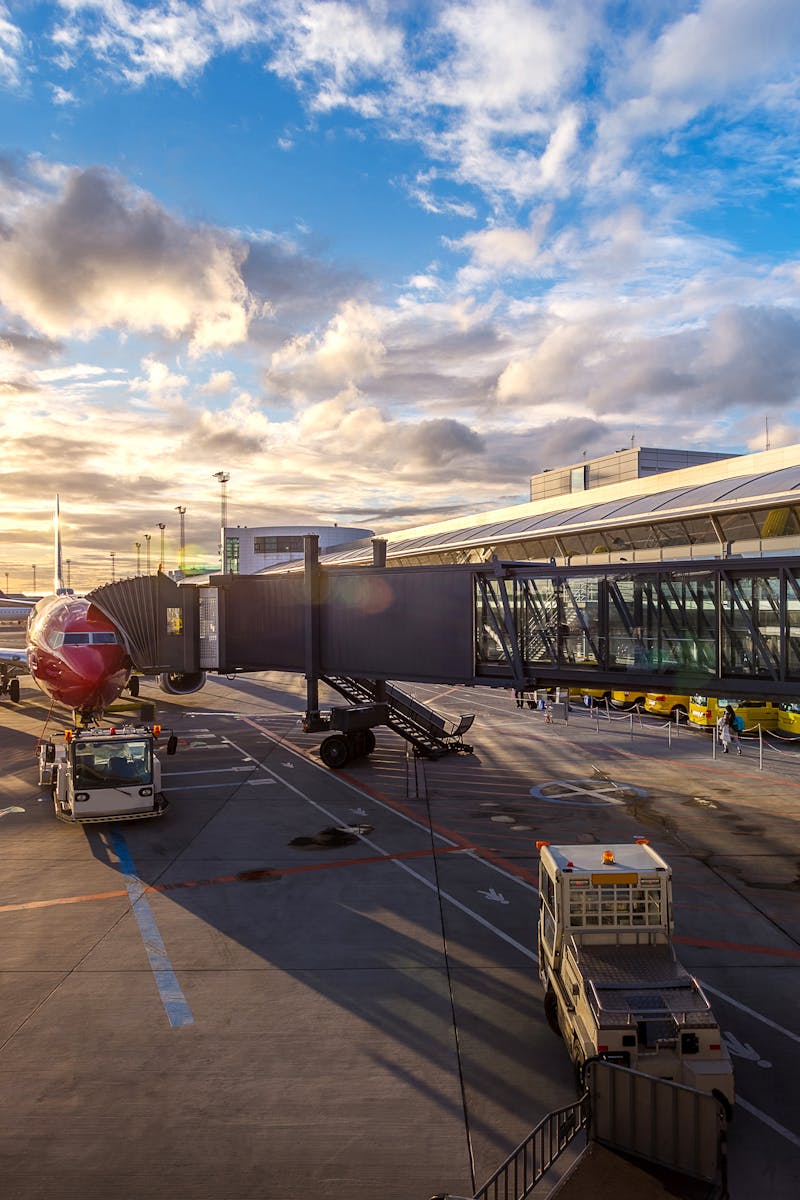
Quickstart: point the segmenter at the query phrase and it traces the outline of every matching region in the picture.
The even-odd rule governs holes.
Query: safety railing
[[[548,1114],[474,1195],[473,1200],[525,1200],[537,1183],[579,1133],[587,1127],[589,1116],[589,1095],[587,1091],[580,1099],[569,1105]]]

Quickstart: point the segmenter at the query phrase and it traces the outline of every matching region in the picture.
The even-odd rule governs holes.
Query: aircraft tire
[[[129,680],[128,685],[128,689],[131,696],[135,698],[139,696],[140,684],[139,677],[135,675],[132,675]]]
[[[20,699],[20,684],[18,678],[13,678],[10,682],[8,688],[9,697],[12,703],[19,703]]]

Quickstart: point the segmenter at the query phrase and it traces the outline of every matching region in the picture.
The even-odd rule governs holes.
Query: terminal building
[[[311,524],[300,526],[227,527],[222,530],[222,544],[224,548],[224,574],[256,574],[266,569],[284,566],[298,559],[302,561],[304,553],[304,536],[314,534],[318,536],[320,551],[324,553],[335,553],[337,549],[354,542],[368,540],[372,535],[372,531],[368,529],[341,527],[337,525]]]
[[[566,566],[795,555],[800,551],[800,444],[746,455],[730,455],[641,447],[538,473],[530,479],[530,502],[382,534],[387,544],[388,566],[467,564],[493,561],[550,562]],[[373,560],[369,540],[350,546],[320,551],[324,565],[365,565]]]

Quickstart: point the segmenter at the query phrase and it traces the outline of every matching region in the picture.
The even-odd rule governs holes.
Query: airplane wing
[[[29,670],[26,652],[24,648],[8,648],[0,647],[0,670],[4,679],[11,678],[19,674],[28,674]]]
[[[35,604],[33,601],[29,603],[25,601],[14,600],[4,597],[0,592],[0,623],[8,622],[21,623],[27,620],[30,615]]]

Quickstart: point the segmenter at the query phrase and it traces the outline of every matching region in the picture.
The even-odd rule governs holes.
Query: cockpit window
[[[117,635],[112,632],[73,632],[63,634],[63,644],[67,645],[106,644],[117,644],[118,640]]]

